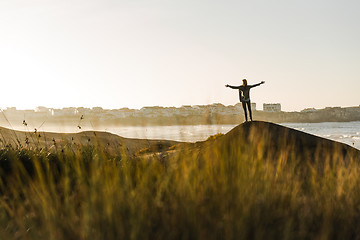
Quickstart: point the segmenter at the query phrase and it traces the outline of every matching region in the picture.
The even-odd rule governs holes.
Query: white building
[[[281,105],[280,103],[276,103],[272,104],[274,103],[268,104],[264,103],[263,106],[263,111],[268,112],[281,112]]]
[[[117,113],[118,113],[120,117],[124,118],[128,117],[132,117],[135,116],[135,115],[138,110],[126,108],[122,108],[118,110]]]
[[[155,117],[157,116],[157,112],[155,111],[156,107],[142,107],[140,110],[140,114],[145,117]]]
[[[307,108],[305,109],[304,109],[300,112],[314,112],[318,111],[314,108]]]
[[[251,107],[252,111],[256,111],[256,103],[251,102]],[[236,108],[243,109],[242,104],[243,103],[238,103],[234,105]]]
[[[251,102],[253,103],[251,103],[251,108],[253,111],[256,110],[256,103]]]
[[[35,112],[39,113],[40,112],[45,113],[46,111],[46,113],[50,112],[50,109],[43,106],[39,106],[35,108]]]
[[[6,111],[12,112],[16,112],[17,111],[16,107],[8,107],[7,106]]]
[[[105,110],[101,107],[93,107],[92,110],[93,113],[103,113],[104,111]]]

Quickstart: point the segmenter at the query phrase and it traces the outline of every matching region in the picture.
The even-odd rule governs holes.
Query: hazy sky
[[[262,103],[280,102],[284,110],[299,110],[310,107],[322,108],[328,106],[359,106],[360,99],[360,1],[302,0],[203,1],[189,0],[174,1],[154,0],[121,0],[117,1],[105,0],[0,0],[0,107],[15,106],[21,109],[32,108],[37,106],[58,107],[80,106],[89,107],[119,108],[123,107],[138,108],[145,106],[173,106],[221,103],[225,105],[238,103],[238,91],[225,88],[225,84],[240,85],[243,78],[247,78],[250,84],[265,80],[266,84],[252,90],[252,101],[258,103],[258,109],[262,109]]]

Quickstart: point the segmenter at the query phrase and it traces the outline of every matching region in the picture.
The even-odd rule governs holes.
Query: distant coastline
[[[18,126],[30,124],[32,126],[41,126],[44,122],[48,125],[55,125],[59,124],[68,125],[72,125],[80,127],[81,124],[90,124],[94,126],[148,126],[181,125],[202,125],[225,124],[238,124],[244,121],[243,111],[240,104],[225,106],[221,104],[213,104],[211,105],[183,106],[178,108],[172,107],[145,107],[139,110],[126,108],[118,109],[104,109],[99,107],[91,108],[70,108],[56,109],[40,107],[34,110],[18,110],[15,108],[8,108],[2,111],[0,118],[0,125],[5,126],[13,125]],[[253,110],[254,120],[268,121],[278,123],[292,122],[305,123],[334,122],[341,122],[360,121],[360,106],[343,108],[339,107],[329,107],[322,109],[306,109],[300,112],[286,112],[282,111],[272,112]]]

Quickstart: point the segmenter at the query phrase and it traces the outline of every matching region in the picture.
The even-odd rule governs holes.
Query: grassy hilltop
[[[0,128],[2,147],[0,151],[0,239],[265,239],[296,239],[331,238],[351,239],[360,237],[360,166],[360,152],[352,147],[270,123],[262,122],[249,122],[238,126],[227,134],[210,137],[207,141],[194,143],[182,143],[170,141],[156,141],[129,139],[106,133],[96,132],[85,132],[77,134],[31,133],[17,132]]]

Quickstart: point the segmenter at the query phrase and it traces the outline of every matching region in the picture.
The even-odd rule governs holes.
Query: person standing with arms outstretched
[[[246,79],[243,79],[243,85],[239,86],[235,86],[225,85],[225,87],[229,87],[233,89],[239,89],[239,94],[240,102],[242,102],[243,110],[244,108],[245,117],[246,121],[248,121],[246,105],[248,108],[250,116],[250,120],[252,121],[252,115],[250,97],[250,89],[258,86],[265,83],[263,80],[261,83],[260,83],[252,85],[248,85]]]

